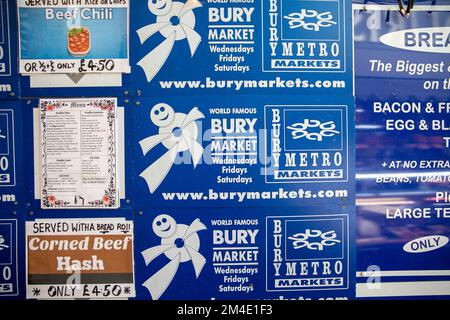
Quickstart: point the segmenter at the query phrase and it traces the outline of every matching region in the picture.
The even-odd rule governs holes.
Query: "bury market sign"
[[[269,71],[290,71],[294,72],[315,71],[331,71],[344,72],[347,67],[344,57],[345,43],[345,27],[345,1],[314,1],[282,0],[272,0],[263,2],[263,37],[265,41],[263,46],[264,70]]]
[[[265,124],[267,132],[267,153],[271,158],[270,165],[266,165],[266,182],[275,183],[348,181],[348,115],[348,106],[286,106],[280,105],[278,106],[265,106]],[[314,159],[318,160],[319,151],[322,156],[322,161],[313,161],[311,167],[293,165],[295,162],[294,158],[297,153],[310,156]]]
[[[133,19],[130,36],[132,51],[132,73],[131,86],[145,96],[150,91],[152,95],[181,94],[197,94],[202,91],[218,94],[222,92],[253,93],[276,91],[315,92],[332,92],[338,95],[352,95],[352,35],[351,4],[342,0],[321,1],[317,0],[278,0],[262,1],[230,0],[210,1],[161,0],[135,2],[132,6]]]
[[[72,2],[58,0],[47,3],[23,0],[18,0],[19,33],[20,39],[20,74],[57,73],[129,73],[128,50],[128,0],[118,1],[113,4],[91,4],[91,1],[78,1],[76,5],[72,5]]]
[[[294,300],[317,299],[348,299],[354,297],[354,288],[351,284],[356,273],[354,266],[354,252],[351,227],[354,220],[354,210],[350,208],[320,206],[315,208],[281,208],[267,206],[262,208],[231,207],[213,208],[168,208],[160,209],[141,208],[135,218],[135,259],[137,296],[141,299],[166,300],[183,299],[221,300],[238,299]]]

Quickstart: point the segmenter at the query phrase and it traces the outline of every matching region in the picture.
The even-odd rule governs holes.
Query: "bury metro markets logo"
[[[348,113],[347,106],[309,106],[305,105],[279,106],[265,106],[265,128],[266,137],[265,152],[270,159],[265,165],[265,175],[266,183],[284,183],[348,181],[348,155],[349,151],[348,144]],[[303,159],[298,158],[300,154]]]
[[[321,71],[346,72],[347,67],[346,56],[348,37],[348,29],[345,24],[347,11],[352,1],[336,0],[268,0],[262,2],[262,37],[263,41],[262,48],[262,56],[263,72],[316,72]]]
[[[301,291],[322,289],[347,289],[349,285],[349,273],[348,256],[349,252],[348,237],[348,215],[324,215],[282,216],[270,216],[266,218],[266,291]]]

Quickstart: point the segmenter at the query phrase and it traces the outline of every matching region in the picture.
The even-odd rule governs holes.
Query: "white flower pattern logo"
[[[287,127],[291,131],[292,138],[295,140],[303,138],[314,141],[323,141],[323,138],[327,137],[331,137],[335,135],[341,133],[336,130],[336,124],[332,121],[325,122],[323,123],[318,120],[304,119],[304,121],[302,122],[295,123]],[[310,132],[311,129],[318,131],[319,132]]]
[[[294,249],[298,250],[299,249],[306,248],[310,250],[314,250],[323,251],[324,247],[333,246],[338,243],[341,243],[341,241],[337,239],[337,235],[335,229],[327,232],[323,232],[320,230],[316,230],[306,229],[304,233],[297,233],[287,238],[292,241],[292,245]]]
[[[327,28],[337,24],[333,19],[333,15],[329,11],[321,13],[319,13],[315,10],[300,9],[300,12],[295,12],[283,17],[288,20],[288,22],[290,29],[295,29],[302,28],[309,31],[320,31],[321,28]]]

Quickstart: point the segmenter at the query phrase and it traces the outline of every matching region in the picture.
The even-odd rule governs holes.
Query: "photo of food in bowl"
[[[80,57],[84,56],[88,54],[90,50],[90,33],[88,28],[84,27],[75,27],[77,28],[72,28],[68,30],[68,50],[71,55],[76,57]]]

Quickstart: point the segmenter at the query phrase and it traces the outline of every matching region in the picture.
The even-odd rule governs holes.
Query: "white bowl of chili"
[[[88,28],[84,27],[75,27],[68,30],[68,51],[72,56],[76,57],[80,57],[85,56],[89,53],[90,49],[90,33]]]

